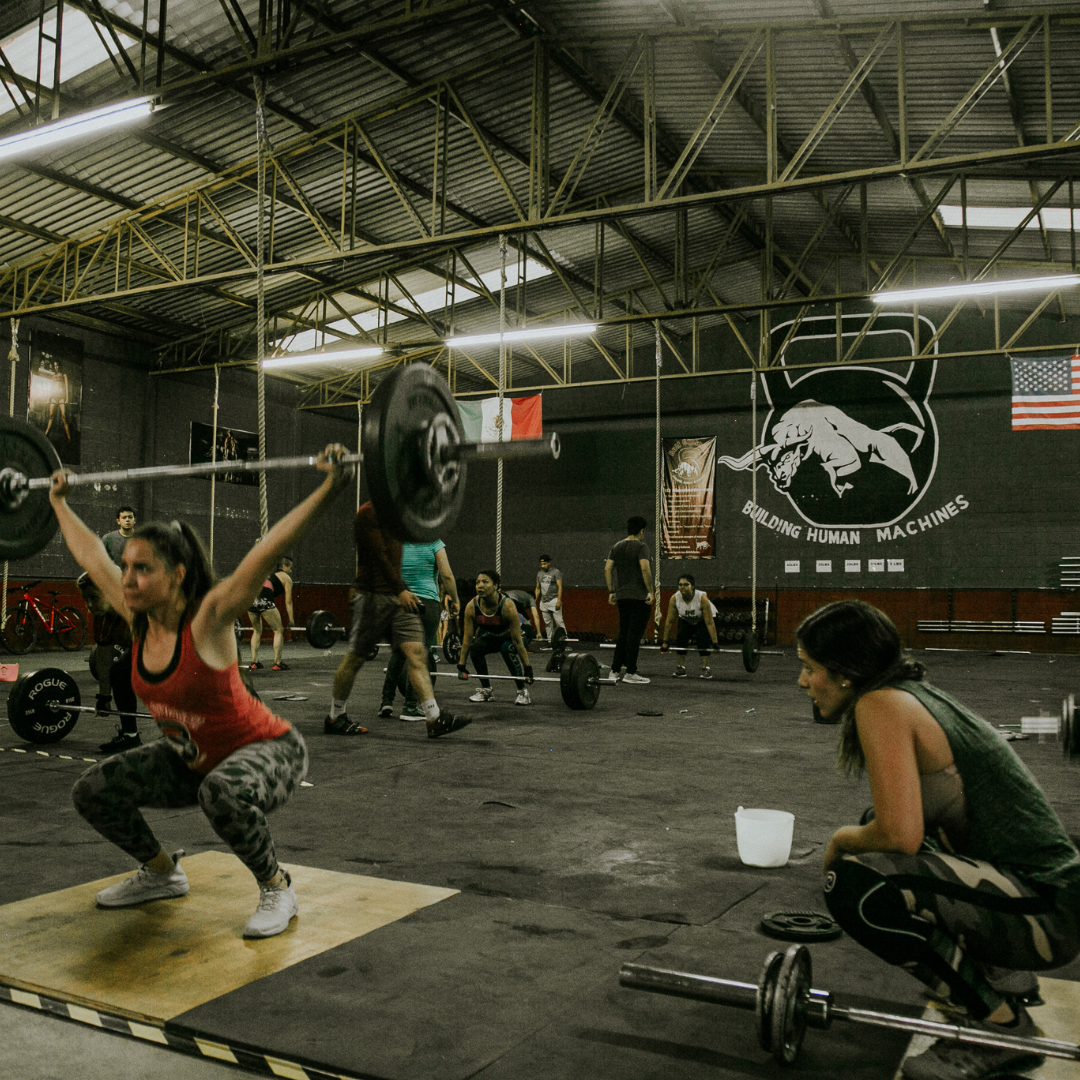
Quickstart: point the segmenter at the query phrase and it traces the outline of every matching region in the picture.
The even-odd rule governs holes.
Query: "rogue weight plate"
[[[1077,726],[1075,711],[1075,695],[1070,694],[1063,701],[1062,717],[1059,737],[1062,743],[1063,753],[1066,757],[1080,756],[1080,731]]]
[[[842,935],[842,928],[828,914],[810,911],[779,911],[763,915],[760,925],[763,931],[771,937],[791,941],[822,941],[833,940]]]
[[[0,560],[17,560],[26,558],[44,549],[57,531],[58,521],[49,502],[48,489],[41,488],[12,495],[0,494]],[[11,469],[29,478],[48,477],[62,466],[55,449],[43,434],[28,424],[6,416],[0,416],[0,477],[5,469]]]
[[[591,653],[569,653],[565,657],[560,674],[560,689],[563,700],[568,707],[575,710],[592,710],[598,701],[600,692],[599,677],[599,665]]]
[[[742,657],[745,670],[749,673],[755,672],[759,666],[760,658],[757,635],[752,631],[747,631],[742,642]]]
[[[809,951],[804,945],[793,945],[786,951],[777,973],[772,998],[771,1021],[771,1048],[774,1059],[782,1065],[790,1065],[795,1061],[806,1032],[806,1003],[811,985],[811,963]]]
[[[403,541],[426,543],[438,539],[451,528],[461,508],[466,484],[466,461],[442,461],[439,451],[465,441],[456,405],[444,378],[422,363],[399,367],[380,382],[363,414],[362,446],[365,474],[379,526]]]
[[[8,700],[8,722],[18,736],[28,742],[42,744],[56,742],[64,738],[76,724],[79,715],[77,711],[55,710],[49,707],[51,702],[75,706],[80,705],[80,693],[75,680],[61,668],[45,668],[21,676],[12,688]]]
[[[448,629],[444,637],[442,645],[442,653],[445,660],[448,664],[457,665],[460,658],[461,639],[454,629]]]
[[[306,634],[309,645],[317,649],[330,649],[339,639],[339,633],[335,628],[336,620],[330,611],[316,610],[308,618],[306,625]]]
[[[772,1044],[772,1020],[773,1000],[778,972],[784,956],[780,951],[773,951],[766,956],[759,979],[755,999],[755,1011],[756,1027],[759,1043],[763,1050],[770,1052]]]

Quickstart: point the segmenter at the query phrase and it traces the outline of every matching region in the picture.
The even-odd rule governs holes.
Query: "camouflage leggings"
[[[140,811],[140,807],[173,808],[200,805],[217,835],[229,846],[260,882],[270,880],[279,869],[265,814],[284,804],[307,773],[308,759],[304,740],[294,728],[277,739],[252,743],[241,747],[206,775],[188,769],[164,738],[108,758],[85,771],[73,787],[72,796],[76,810],[93,828],[142,864],[152,859],[162,848]]]
[[[826,874],[825,891],[829,911],[850,936],[887,962],[904,967],[938,994],[947,991],[977,1019],[984,1019],[1006,999],[987,980],[988,969],[1049,970],[1070,962],[1080,951],[1080,922],[1074,898],[1053,895],[1057,890],[1040,890],[986,862],[924,850],[914,855],[874,852],[845,856]]]

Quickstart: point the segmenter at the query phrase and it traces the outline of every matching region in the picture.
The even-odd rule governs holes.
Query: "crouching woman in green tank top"
[[[849,935],[887,962],[904,967],[939,995],[967,1009],[966,1024],[1028,1037],[1038,1033],[1023,1004],[1023,991],[1038,988],[1030,972],[1061,967],[1080,953],[1080,855],[1035,779],[1007,742],[984,720],[924,679],[924,666],[903,656],[899,636],[889,617],[866,603],[846,601],[825,606],[808,617],[796,632],[802,666],[799,682],[825,718],[840,722],[839,764],[844,770],[866,769],[873,797],[873,809],[861,825],[843,826],[831,837],[825,857],[825,895],[831,913]],[[971,1080],[1028,1067],[1033,1059],[1022,1052],[940,1040],[923,1053],[905,1060],[903,1074],[910,1080]]]

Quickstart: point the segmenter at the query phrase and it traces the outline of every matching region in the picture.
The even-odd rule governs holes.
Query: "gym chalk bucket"
[[[735,815],[737,844],[740,860],[746,865],[762,867],[780,867],[786,864],[790,855],[793,837],[794,815],[789,812],[765,809],[745,809],[739,806]]]

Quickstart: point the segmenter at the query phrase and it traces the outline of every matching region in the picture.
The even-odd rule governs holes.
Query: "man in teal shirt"
[[[443,541],[436,540],[429,543],[404,543],[402,547],[401,576],[406,585],[421,601],[419,613],[423,625],[428,649],[428,667],[434,673],[435,663],[431,651],[436,644],[441,612],[441,592],[449,598],[449,611],[452,618],[456,617],[460,608],[456,584]],[[393,715],[395,694],[398,689],[405,695],[405,704],[398,718],[403,721],[417,721],[425,719],[411,684],[405,682],[405,657],[396,649],[390,657],[383,686],[379,717],[389,718]]]

